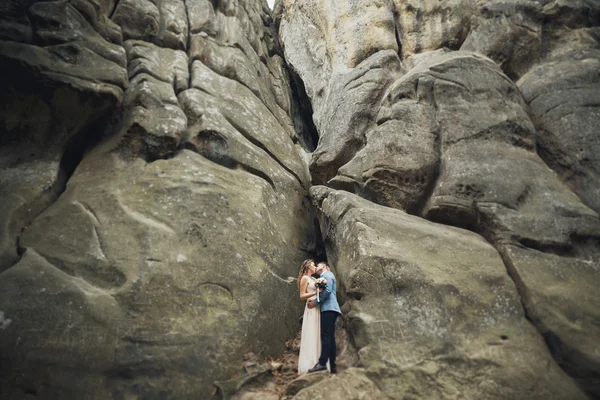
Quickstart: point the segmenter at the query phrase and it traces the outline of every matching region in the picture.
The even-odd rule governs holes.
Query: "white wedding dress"
[[[298,365],[298,375],[306,373],[309,369],[313,368],[318,361],[321,351],[320,324],[320,308],[316,307],[309,309],[307,299],[304,312],[302,325],[300,351]],[[315,299],[317,290],[315,284],[315,280],[311,277],[305,293],[315,293]],[[329,362],[328,367],[329,370]]]

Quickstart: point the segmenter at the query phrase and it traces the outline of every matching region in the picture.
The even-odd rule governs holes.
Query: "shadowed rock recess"
[[[6,0],[0,8],[0,399],[201,399],[233,395],[238,399],[271,398],[242,385],[253,376],[243,374],[245,355],[277,356],[295,334],[303,304],[297,300],[295,277],[302,259],[325,252],[339,279],[339,297],[344,312],[339,374],[331,377],[308,379],[283,393],[294,399],[413,399],[583,400],[600,398],[600,0],[347,0],[278,0],[272,12],[264,0]]]

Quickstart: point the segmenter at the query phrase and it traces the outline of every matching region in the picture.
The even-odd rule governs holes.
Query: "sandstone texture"
[[[298,264],[315,248],[315,218],[308,196],[309,180],[306,152],[294,126],[293,96],[268,12],[260,2],[216,3],[207,1],[135,2],[104,4],[84,0],[69,2],[33,2],[27,7],[12,1],[0,53],[11,74],[3,75],[2,136],[2,250],[0,282],[1,337],[0,398],[19,399],[34,395],[44,399],[127,398],[208,398],[217,392],[214,382],[237,376],[242,355],[250,350],[264,355],[281,353],[286,338],[293,335],[302,305],[297,299],[295,279]]]
[[[349,328],[369,377],[392,398],[528,398],[535,394],[550,398],[596,397],[600,394],[596,339],[600,325],[595,287],[600,281],[600,220],[598,216],[597,146],[597,57],[600,2],[391,1],[330,3],[307,0],[287,0],[275,8],[281,44],[291,69],[302,78],[314,111],[313,119],[320,138],[309,165],[313,184],[328,186],[314,191],[328,256],[334,259],[346,291],[348,305],[367,301],[370,291],[383,298],[358,323],[368,327],[354,331]],[[537,376],[562,375],[536,389],[515,377],[493,384],[494,378],[483,378],[491,392],[474,382],[488,373],[497,378],[508,374],[478,369],[478,378],[463,370],[464,381],[455,385],[441,358],[433,363],[425,351],[414,359],[405,355],[392,363],[382,355],[385,349],[399,348],[409,353],[417,348],[411,335],[428,342],[416,326],[417,315],[410,315],[410,292],[420,285],[403,274],[401,288],[384,295],[377,289],[363,290],[349,272],[393,263],[389,270],[398,273],[417,244],[411,243],[406,221],[393,229],[382,227],[373,213],[351,224],[345,214],[355,209],[366,210],[372,203],[394,208],[437,223],[466,229],[483,237],[499,269],[495,273],[507,276],[506,287],[521,304],[523,318],[509,322],[521,340],[528,338],[526,361],[508,362],[516,369],[544,356],[553,372],[532,372]],[[411,267],[424,269],[414,274],[423,279],[436,267],[424,266],[433,248],[442,248],[444,234],[438,233],[435,245],[410,259]],[[387,332],[368,325],[379,320],[402,321],[397,345],[386,342]],[[429,366],[436,379],[421,373],[400,379],[400,371],[412,364]],[[345,192],[353,193],[370,202],[348,207]],[[428,309],[426,330],[436,331],[436,314]],[[504,345],[505,357],[520,357],[524,352]],[[462,254],[460,270],[468,269],[474,255]],[[483,276],[488,261],[479,260],[472,268]],[[494,300],[480,300],[492,315]],[[453,258],[446,254],[439,256],[445,266]],[[476,286],[476,279],[464,277],[459,280]],[[478,335],[476,328],[463,326],[466,333]],[[458,336],[463,328],[452,327],[447,329]],[[448,355],[451,346],[434,354]],[[478,254],[475,243],[465,247]],[[381,281],[394,280],[390,271]],[[469,293],[470,302],[477,302],[475,293]],[[387,213],[380,223],[391,223]],[[461,253],[457,242],[451,253]],[[430,342],[438,346],[443,340],[435,338]],[[448,319],[462,313],[448,312]],[[440,297],[444,289],[432,289]],[[385,315],[372,316],[373,309]],[[363,285],[369,279],[357,278]]]
[[[0,8],[0,399],[103,399],[276,398],[278,393],[294,399],[600,399],[600,96],[600,0],[347,0],[278,0],[271,11],[264,0],[6,0]],[[339,300],[345,315],[338,322],[340,359],[338,375],[293,379],[286,340],[295,336],[303,305],[297,298],[296,275],[302,259],[327,256],[338,278]],[[274,358],[286,350],[287,389],[256,384],[224,392],[222,383],[249,380],[248,354]],[[273,371],[259,373],[267,381]]]
[[[320,219],[329,256],[334,260],[340,280],[344,281],[345,297],[344,311],[367,378],[392,399],[417,398],[441,399],[452,398],[520,399],[548,398],[565,399],[586,398],[574,383],[556,364],[538,332],[526,318],[518,293],[497,251],[480,236],[468,231],[431,222],[394,209],[376,205],[353,194],[317,186],[310,189],[321,215]]]

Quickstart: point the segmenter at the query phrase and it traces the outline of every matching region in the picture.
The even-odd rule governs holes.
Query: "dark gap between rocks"
[[[402,51],[403,47],[400,39],[398,31],[399,27],[399,14],[394,4],[393,6],[394,30],[395,37],[398,48],[398,52],[397,53],[400,59],[401,61],[402,59]]]
[[[109,14],[108,18],[111,19],[116,11],[117,8],[119,4],[120,0],[116,0],[112,9]]]
[[[288,66],[286,61],[286,66],[290,76],[289,82],[292,93],[291,116],[294,128],[298,136],[298,140],[301,146],[309,152],[313,152],[317,146],[319,138],[318,132],[313,120],[313,112],[312,105],[308,96],[302,79]]]
[[[242,362],[244,373],[240,376],[224,382],[216,382],[218,395],[222,398],[242,398],[247,393],[251,393],[255,396],[271,396],[275,394],[281,399],[290,399],[302,389],[319,383],[322,379],[326,379],[329,374],[323,373],[304,375],[300,380],[297,371],[298,360],[301,338],[302,317],[297,320],[285,322],[287,326],[296,327],[296,335],[287,339],[285,343],[285,350],[280,354],[273,357],[262,357],[254,353],[246,353]],[[338,318],[336,325],[336,338],[338,353],[338,373],[349,367],[357,367],[359,363],[351,334],[345,327],[343,318]],[[327,258],[324,240],[314,206],[311,205],[311,210],[314,214],[315,249],[304,249],[307,258],[312,258],[316,261],[336,262]],[[342,284],[338,279],[338,293],[343,302]]]

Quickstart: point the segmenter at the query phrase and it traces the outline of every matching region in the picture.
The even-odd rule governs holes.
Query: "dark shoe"
[[[327,369],[327,367],[319,364],[318,362],[314,367],[308,370],[308,373],[312,373],[322,371],[326,371]]]
[[[337,367],[335,366],[330,366],[330,373],[332,374],[336,374],[337,372]]]

